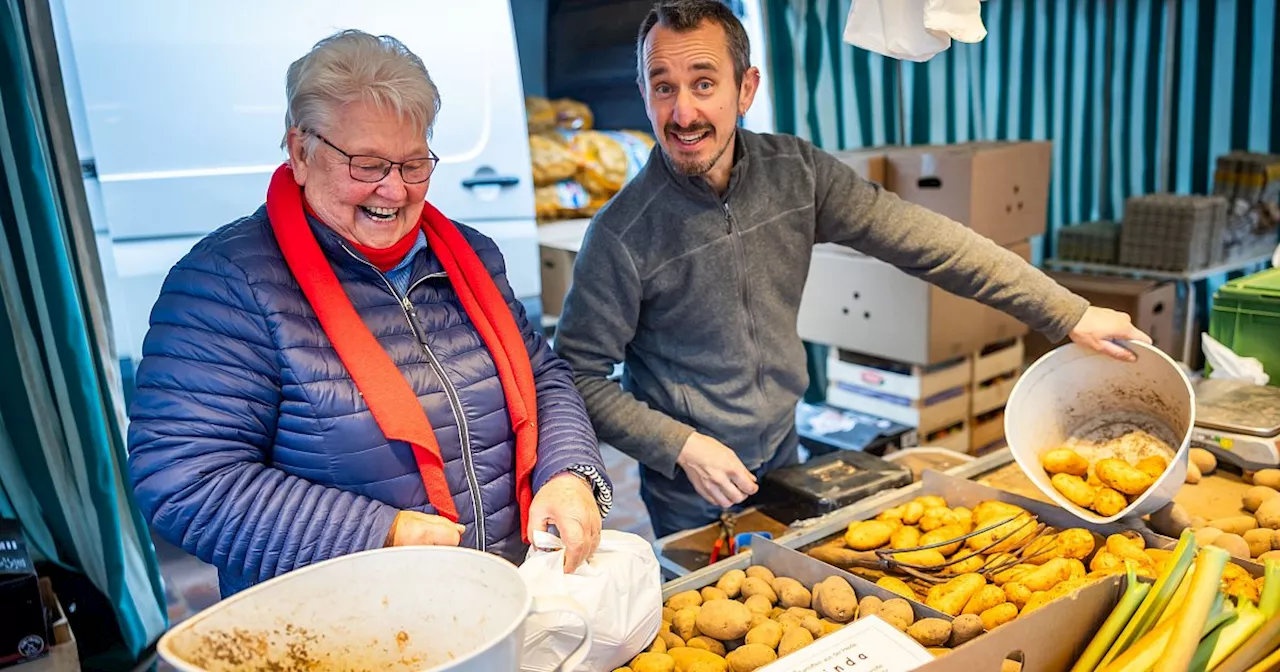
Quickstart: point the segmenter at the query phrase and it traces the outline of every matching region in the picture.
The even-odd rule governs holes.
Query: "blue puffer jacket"
[[[263,209],[202,239],[169,273],[152,313],[130,414],[129,467],[138,504],[162,537],[218,568],[223,596],[306,564],[383,545],[398,509],[432,512],[410,446],[385,439],[287,267]],[[462,544],[518,560],[524,554],[514,480],[514,436],[493,360],[457,298],[435,255],[425,248],[414,257],[407,310],[379,272],[330,229],[313,221],[311,226],[354,307],[416,391],[433,426],[446,465],[445,472],[465,532]],[[540,427],[534,489],[572,465],[590,466],[605,474],[595,436],[569,370],[530,323],[506,280],[503,257],[491,239],[459,225],[507,299],[523,333],[535,376]],[[410,314],[427,344],[419,342]]]

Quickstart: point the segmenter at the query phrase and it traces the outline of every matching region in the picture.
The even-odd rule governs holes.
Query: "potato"
[[[1129,559],[1140,565],[1148,565],[1153,563],[1151,557],[1145,553],[1145,544],[1140,540],[1134,540],[1122,534],[1113,534],[1106,539],[1106,550],[1122,559]]]
[[[1189,460],[1197,466],[1202,475],[1208,475],[1214,472],[1217,466],[1217,460],[1213,453],[1207,450],[1200,448],[1191,448],[1189,452]]]
[[[981,613],[980,618],[983,627],[988,631],[993,630],[997,627],[1013,620],[1017,617],[1020,608],[1017,604],[1006,601],[991,608]]]
[[[1273,530],[1263,529],[1253,529],[1245,531],[1242,537],[1248,546],[1251,558],[1255,558],[1263,554],[1272,550]]]
[[[876,585],[909,599],[915,600],[918,599],[914,590],[905,582],[895,577],[890,576],[886,576],[879,579],[876,583]]]
[[[664,642],[667,650],[668,649],[680,647],[685,645],[685,642],[677,635],[669,631],[660,633],[659,636]]]
[[[925,507],[923,503],[919,501],[913,501],[904,506],[903,514],[900,519],[903,524],[909,526],[916,525],[923,516],[925,512]]]
[[[880,548],[888,544],[891,537],[896,528],[888,521],[869,520],[850,524],[845,535],[845,540],[849,548],[859,551],[868,551]]]
[[[943,497],[936,495],[924,495],[916,497],[913,501],[921,503],[926,511],[933,508],[945,508],[949,506],[948,502]]]
[[[775,607],[770,608],[772,609],[768,613],[769,618],[776,619],[780,616],[786,612],[786,610],[780,607]]]
[[[760,644],[765,645],[772,649],[776,649],[781,639],[783,632],[782,626],[777,621],[767,620],[752,628],[746,635],[745,640],[747,644]]]
[[[883,602],[877,614],[881,618],[901,631],[905,631],[914,621],[914,613],[912,607],[905,599],[895,598]]]
[[[697,591],[693,590],[689,590],[677,594],[671,597],[667,602],[667,606],[678,612],[686,607],[695,606],[700,606],[703,601],[701,594]]]
[[[662,621],[670,623],[674,620],[674,617],[677,612],[678,611],[668,606],[664,606],[662,612]]]
[[[1251,513],[1256,512],[1264,502],[1277,496],[1280,495],[1280,491],[1264,486],[1251,486],[1244,494],[1242,498],[1243,508]]]
[[[889,521],[896,521],[900,522],[905,514],[905,504],[881,511],[874,519],[876,520]]]
[[[1027,564],[1019,564],[999,572],[992,576],[992,583],[1002,586],[1012,581],[1015,581],[1022,575],[1037,568],[1037,565]]]
[[[1154,480],[1159,478],[1164,472],[1168,468],[1169,462],[1167,458],[1161,455],[1150,455],[1139,460],[1135,465],[1136,468],[1149,476]]]
[[[1234,557],[1248,560],[1252,558],[1250,546],[1242,537],[1235,533],[1224,533],[1216,537],[1209,545],[1227,550]]]
[[[857,618],[863,618],[875,615],[879,615],[883,604],[883,600],[877,596],[871,595],[866,595],[859,601],[857,609]],[[831,618],[837,622],[843,622],[839,619]]]
[[[980,554],[974,554],[966,548],[955,555],[952,559],[961,558],[960,560],[948,565],[944,568],[944,573],[955,575],[978,572],[986,566],[986,560],[984,555]]]
[[[1263,469],[1254,473],[1252,484],[1267,487],[1280,491],[1280,469]]]
[[[1071,575],[1071,565],[1066,559],[1056,558],[1038,568],[1020,577],[1018,581],[1034,592],[1047,591],[1059,583],[1069,579]]]
[[[769,600],[771,604],[776,604],[779,598],[770,583],[761,578],[752,577],[745,579],[741,587],[741,596],[748,599],[757,595],[762,596]]]
[[[1280,561],[1280,550],[1274,550],[1261,554],[1257,559],[1258,562],[1264,564],[1269,560],[1273,560]]]
[[[691,639],[701,634],[696,625],[701,606],[694,606],[688,607],[679,611],[672,623],[672,632],[686,642]]]
[[[942,506],[941,507],[927,508],[925,513],[920,520],[918,524],[919,529],[923,532],[930,532],[946,524],[946,519],[952,519],[952,512],[948,507]]]
[[[823,636],[826,636],[838,631],[844,627],[844,625],[825,619],[820,619],[823,629]]]
[[[1242,535],[1245,531],[1258,528],[1258,522],[1254,516],[1244,515],[1209,520],[1208,525],[1229,534]]]
[[[700,594],[702,597],[704,603],[716,600],[725,600],[730,599],[723,591],[713,586],[708,586],[701,589]]]
[[[660,636],[655,638],[646,652],[655,653],[665,653],[667,649],[666,640]]]
[[[1191,526],[1191,517],[1184,507],[1177,503],[1170,503],[1151,515],[1149,520],[1151,528],[1158,533],[1173,538],[1178,538],[1183,530]]]
[[[980,574],[965,574],[957,577],[945,583],[933,587],[926,598],[927,605],[951,616],[959,616],[967,602],[987,583]]]
[[[1008,602],[1016,605],[1020,610],[1031,597],[1032,591],[1024,585],[1016,581],[1008,583],[1003,586]]]
[[[1239,599],[1247,599],[1256,603],[1261,595],[1251,577],[1237,578],[1230,580],[1223,580],[1225,585],[1223,592],[1232,597]]]
[[[792,614],[802,619],[807,618],[818,618],[819,614],[815,610],[808,608],[793,607],[786,609],[786,613]]]
[[[1001,587],[989,584],[979,589],[970,599],[962,610],[962,614],[979,615],[985,611],[1007,601],[1007,597]]]
[[[1280,550],[1280,530],[1273,530],[1273,535],[1272,546],[1273,550]]]
[[[1106,517],[1115,516],[1125,509],[1129,503],[1125,496],[1116,490],[1109,487],[1103,487],[1098,490],[1093,506],[1093,510],[1099,514]]]
[[[699,632],[719,640],[731,640],[745,636],[750,627],[751,611],[742,603],[728,599],[711,601],[704,603],[697,615],[695,623]]]
[[[1203,527],[1195,531],[1195,540],[1198,546],[1206,546],[1211,544],[1213,540],[1222,534],[1222,531],[1212,527]]]
[[[812,634],[809,630],[802,628],[794,628],[785,632],[779,644],[778,651],[779,658],[785,656],[813,643],[814,639]]]
[[[773,607],[768,598],[762,595],[758,595],[744,599],[744,604],[748,609],[754,613],[760,614],[768,616]]]
[[[1087,530],[1079,528],[1071,528],[1060,532],[1056,537],[1058,557],[1084,560],[1094,552],[1095,542],[1092,534]]]
[[[1090,508],[1093,504],[1096,494],[1095,488],[1087,483],[1081,477],[1063,473],[1052,475],[1051,483],[1056,490],[1067,498],[1071,503],[1083,508]]]
[[[1202,478],[1202,474],[1194,462],[1189,462],[1187,466],[1187,471],[1184,480],[1185,483],[1190,484],[1198,484]]]
[[[1069,579],[1077,579],[1085,577],[1089,571],[1081,560],[1073,558],[1065,558],[1069,566]]]
[[[903,527],[894,531],[891,536],[889,544],[892,549],[904,549],[915,548],[920,545],[921,532],[915,527]]]
[[[706,650],[722,657],[727,653],[725,646],[721,641],[704,636],[698,636],[686,643],[688,647]]]
[[[1154,478],[1122,460],[1114,458],[1105,458],[1095,463],[1094,468],[1099,478],[1105,485],[1126,495],[1139,495],[1146,491],[1154,482]]]
[[[1049,475],[1065,474],[1082,477],[1088,473],[1089,463],[1074,450],[1067,448],[1060,448],[1050,450],[1040,455],[1041,464]]]
[[[1011,551],[1024,545],[1036,532],[1036,522],[1027,514],[1019,509],[1020,513],[1012,518],[996,517],[984,520],[980,519],[974,524],[983,529],[989,525],[1005,521],[993,528],[969,537],[965,545],[975,552],[998,553]]]
[[[968,533],[963,527],[956,525],[945,525],[921,536],[919,540],[919,546],[927,546],[957,539]],[[953,555],[963,544],[964,540],[958,540],[953,543],[936,547],[936,550],[945,556]]]
[[[728,672],[728,663],[724,658],[706,650],[690,647],[681,647],[668,651],[668,655],[674,659],[676,668],[681,672],[691,672],[695,670],[699,672]]]
[[[1020,616],[1025,615],[1046,604],[1051,600],[1049,592],[1045,591],[1033,592],[1031,596],[1027,601],[1020,611]]]
[[[779,598],[779,604],[786,608],[796,607],[809,608],[811,603],[811,593],[797,580],[786,577],[777,577],[772,586]]]
[[[778,657],[773,648],[758,644],[747,644],[735,650],[726,657],[731,672],[750,672],[776,661]]]
[[[839,623],[846,623],[854,619],[858,612],[858,599],[853,589],[845,579],[837,576],[832,576],[815,586],[815,592],[821,590],[821,598],[817,609],[822,616]]]
[[[630,667],[633,672],[674,672],[676,668],[676,662],[674,658],[665,653],[641,653],[632,660]]]
[[[1207,526],[1207,519],[1200,516],[1192,516],[1190,526],[1192,530],[1199,530],[1199,529]]]
[[[1280,498],[1272,498],[1261,505],[1255,513],[1255,517],[1260,527],[1270,529],[1280,529]]]
[[[1016,505],[996,500],[989,500],[980,503],[972,509],[972,515],[976,525],[985,526],[991,523],[1010,519],[1027,512],[1023,509]]]
[[[963,644],[983,633],[984,627],[982,619],[975,615],[962,615],[951,622],[951,631],[950,636],[945,646],[953,648]]]
[[[1021,562],[1026,564],[1041,565],[1056,557],[1060,557],[1057,546],[1057,534],[1050,534],[1035,539],[1021,551]],[[1090,535],[1090,544],[1093,539]]]
[[[952,623],[939,618],[925,618],[913,624],[906,630],[907,634],[923,646],[930,647],[937,647],[946,644],[952,633]]]
[[[892,554],[892,558],[897,562],[908,565],[914,565],[922,567],[937,567],[946,564],[946,559],[944,555],[936,549],[925,549],[927,550],[909,551]]]
[[[1104,571],[1109,571],[1117,567],[1123,567],[1123,559],[1116,555],[1104,549],[1095,554],[1089,565],[1089,569],[1095,572]]]
[[[815,640],[823,636],[825,632],[820,619],[816,617],[806,617],[801,621],[800,626],[809,631],[813,636]]]
[[[720,577],[716,585],[728,598],[735,599],[739,597],[741,586],[746,577],[745,571],[739,570],[730,570]]]

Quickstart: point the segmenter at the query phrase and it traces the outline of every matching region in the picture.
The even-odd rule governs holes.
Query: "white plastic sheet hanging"
[[[917,62],[924,62],[950,47],[952,40],[971,43],[981,41],[988,34],[981,20],[979,0],[852,0],[844,34],[844,42],[890,57]]]

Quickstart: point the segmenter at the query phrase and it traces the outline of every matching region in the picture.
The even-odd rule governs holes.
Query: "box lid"
[[[1234,296],[1241,298],[1270,300],[1280,300],[1280,268],[1272,268],[1228,282],[1219,289],[1219,293],[1224,296]]]

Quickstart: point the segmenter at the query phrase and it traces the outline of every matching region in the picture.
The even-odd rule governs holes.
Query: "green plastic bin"
[[[1270,385],[1280,386],[1280,268],[1273,268],[1232,281],[1220,287],[1214,295],[1208,334],[1241,356],[1259,359],[1270,378]]]

